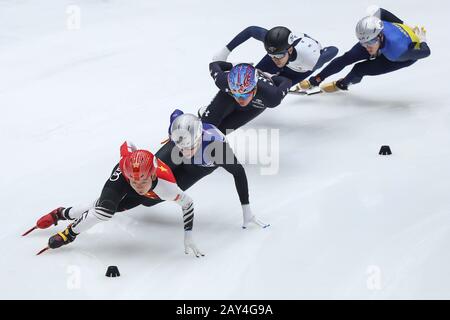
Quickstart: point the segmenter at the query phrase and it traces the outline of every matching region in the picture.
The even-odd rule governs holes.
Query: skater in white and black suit
[[[308,77],[315,71],[319,69],[326,63],[333,59],[338,54],[338,50],[335,46],[330,46],[323,48],[319,42],[306,34],[293,32],[288,28],[284,26],[278,26],[268,30],[258,26],[249,26],[237,35],[222,49],[214,55],[213,61],[226,61],[230,53],[240,45],[251,38],[258,40],[264,43],[264,47],[267,53],[256,66],[257,69],[270,74],[282,76],[291,80],[293,86]]]

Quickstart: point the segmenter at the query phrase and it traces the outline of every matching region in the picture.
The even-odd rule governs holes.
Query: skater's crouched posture
[[[233,66],[231,63],[218,61],[210,63],[210,73],[219,91],[208,106],[199,110],[202,121],[213,125],[226,135],[232,130],[236,130],[258,116],[267,108],[275,108],[280,104],[287,94],[292,85],[292,81],[286,77],[270,75],[264,73],[254,68],[252,65],[244,63]]]
[[[242,31],[231,40],[227,45],[214,55],[213,61],[226,61],[230,53],[236,48],[251,38],[253,38],[264,43],[266,54],[256,66],[257,69],[269,74],[286,77],[292,81],[292,86],[307,78],[315,71],[319,69],[337,55],[338,49],[333,46],[322,48],[322,46],[318,41],[303,33],[296,34],[284,26],[277,26],[269,30],[258,26],[249,26]]]
[[[48,248],[55,249],[74,241],[79,234],[101,222],[110,220],[116,212],[130,209],[140,205],[153,204],[152,200],[156,199],[173,201],[182,207],[185,235],[184,239],[185,253],[193,252],[196,257],[203,256],[194,243],[192,237],[192,233],[194,217],[194,204],[191,198],[179,188],[171,170],[165,163],[158,159],[150,152],[146,150],[137,150],[135,146],[126,142],[120,148],[121,160],[114,168],[110,177],[104,186],[99,198],[92,207],[77,207],[59,208],[54,210],[40,219],[37,224],[37,228],[45,228],[55,224],[60,220],[69,220],[74,221],[63,231],[56,234],[49,239]]]
[[[352,70],[344,78],[337,81],[322,84],[321,87],[325,92],[332,92],[340,90],[347,90],[350,85],[359,83],[366,76],[374,76],[389,73],[410,66],[420,59],[426,58],[431,54],[430,49],[427,44],[425,28],[412,28],[407,25],[400,19],[393,14],[386,10],[381,8],[377,8],[371,15],[362,19],[357,23],[356,30],[356,35],[359,42],[343,55],[332,60],[319,74],[299,83],[301,89],[309,89],[322,83],[324,79],[343,70],[347,66],[359,62],[353,66]]]
[[[228,143],[225,136],[218,128],[211,124],[203,122],[193,114],[185,114],[180,110],[176,109],[171,115],[169,128],[168,132],[170,139],[155,155],[171,168],[179,186],[182,190],[186,190],[203,178],[213,172],[220,167],[232,175],[234,180],[236,190],[241,204],[243,216],[243,227],[244,229],[251,225],[256,225],[263,228],[270,226],[257,218],[251,211],[249,199],[249,190],[247,176],[244,167],[238,160],[231,147]],[[154,205],[163,200],[153,200]],[[145,206],[150,206],[150,203],[146,203]]]

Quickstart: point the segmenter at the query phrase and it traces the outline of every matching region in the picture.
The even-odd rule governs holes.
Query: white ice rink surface
[[[297,299],[302,298],[349,299],[450,298],[450,121],[448,13],[450,6],[447,1],[382,1],[378,3],[397,14],[408,23],[426,25],[432,56],[408,68],[388,75],[367,79],[344,94],[287,97],[277,109],[267,110],[245,128],[279,129],[280,167],[277,175],[261,175],[259,166],[247,166],[252,210],[271,228],[242,230],[240,205],[231,176],[220,169],[188,190],[196,203],[195,240],[207,256],[200,260],[184,254],[181,210],[171,202],[150,208],[141,207],[115,216],[111,221],[79,236],[72,245],[35,256],[54,232],[62,230],[66,224],[20,237],[41,215],[58,206],[67,206],[96,199],[118,158],[119,146],[126,138],[155,152],[166,135],[170,112],[177,106],[191,113],[209,102],[217,90],[207,71],[211,56],[247,25],[257,25],[269,28],[282,24],[318,39],[324,46],[336,45],[342,54],[355,43],[354,24],[364,13],[370,1],[288,1],[284,2],[252,0],[212,1],[65,0],[0,0],[0,126],[1,148],[0,298],[63,299],[103,298],[108,299]],[[229,60],[258,62],[264,53],[263,45],[253,39],[232,53]],[[81,29],[67,30],[68,4],[81,8]],[[114,279],[103,276],[108,265],[117,265],[123,276]],[[382,144],[390,145],[394,155],[385,158],[377,154]]]

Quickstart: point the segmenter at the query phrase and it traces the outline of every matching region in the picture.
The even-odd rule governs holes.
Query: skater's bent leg
[[[89,202],[83,205],[77,205],[70,207],[65,208],[61,213],[64,218],[68,220],[75,220],[81,217],[83,213],[94,207],[97,201],[97,200]]]
[[[106,182],[103,188],[100,196],[95,205],[88,210],[83,212],[80,217],[76,219],[71,228],[74,233],[78,234],[90,228],[97,223],[110,220],[118,209],[120,203],[125,199],[127,194],[133,194],[133,190],[121,173],[117,164],[110,177]]]
[[[317,85],[328,77],[341,71],[347,66],[362,60],[366,60],[370,58],[370,56],[366,49],[359,43],[357,43],[348,51],[341,56],[334,58],[322,71],[314,77],[319,79],[319,82],[313,85]]]
[[[369,60],[359,63],[354,66],[349,74],[343,79],[341,83],[345,86],[352,84],[356,84],[360,82],[364,76],[373,76],[385,74],[407,67],[411,65],[416,62],[414,60],[402,62],[394,62],[389,60],[383,56],[381,56],[373,60]]]
[[[233,97],[222,91],[219,91],[212,101],[207,107],[203,113],[201,119],[204,122],[209,123],[217,127],[220,125],[224,118],[234,111],[234,108],[236,103]]]
[[[117,212],[121,212],[132,209],[142,204],[143,200],[141,196],[133,196],[127,195],[119,204],[117,208]]]
[[[66,208],[62,212],[63,217],[68,220],[76,220],[82,217],[82,215],[90,209],[95,207],[97,202],[99,199],[94,200],[96,201],[89,202],[82,205],[78,205]],[[109,186],[114,189],[120,186],[120,190],[126,187],[126,182],[124,182],[120,172],[118,163],[113,169],[109,178],[105,184],[105,187]]]
[[[95,206],[84,212],[72,225],[71,229],[77,234],[78,234],[87,230],[94,226],[96,224],[101,222],[108,221],[113,217],[118,208],[118,203],[114,200],[118,198],[115,190],[108,187],[104,187],[101,195]]]
[[[212,173],[218,167],[203,167],[195,165],[184,165],[181,170],[178,171],[175,177],[177,181],[178,186],[184,191],[190,188],[194,184],[204,177]]]
[[[282,71],[279,75],[287,78],[291,80],[292,81],[292,85],[295,85],[301,81],[309,77],[313,72],[314,71],[300,72],[294,71],[290,69],[286,68],[286,69]]]
[[[316,64],[313,69],[313,72],[323,67],[324,64],[330,61],[335,58],[338,53],[338,48],[333,46],[330,46],[323,49],[319,58]]]
[[[218,128],[222,132],[225,134],[232,133],[230,132],[236,130],[246,124],[255,118],[262,113],[265,109],[252,108],[246,111],[235,111],[226,118]]]

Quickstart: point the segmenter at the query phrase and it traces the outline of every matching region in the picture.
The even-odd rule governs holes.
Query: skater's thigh
[[[236,130],[242,126],[246,124],[255,118],[262,113],[265,109],[252,108],[251,110],[243,111],[236,110],[227,117],[226,117],[218,128],[222,132],[227,135],[227,130]]]
[[[380,75],[395,71],[412,65],[416,61],[395,62],[389,60],[383,56],[381,56],[376,59],[364,61],[359,63],[355,65],[353,71],[361,75],[370,75],[368,76]]]
[[[96,206],[103,208],[107,210],[112,214],[118,210],[119,204],[126,195],[135,193],[131,186],[126,180],[120,170],[118,165],[116,165],[111,175],[104,185],[99,198],[96,203]]]
[[[118,206],[118,207],[117,211],[120,212],[132,209],[142,204],[142,200],[138,197],[131,196],[127,196],[121,200]]]
[[[212,124],[218,127],[223,120],[223,119],[233,112],[236,104],[235,100],[231,96],[224,92],[219,91],[216,95],[212,102],[208,105],[203,114],[201,120],[208,123]]]
[[[218,167],[203,167],[195,165],[184,165],[177,173],[175,177],[178,185],[182,190],[186,190],[190,188],[194,184],[204,177],[212,173]]]

